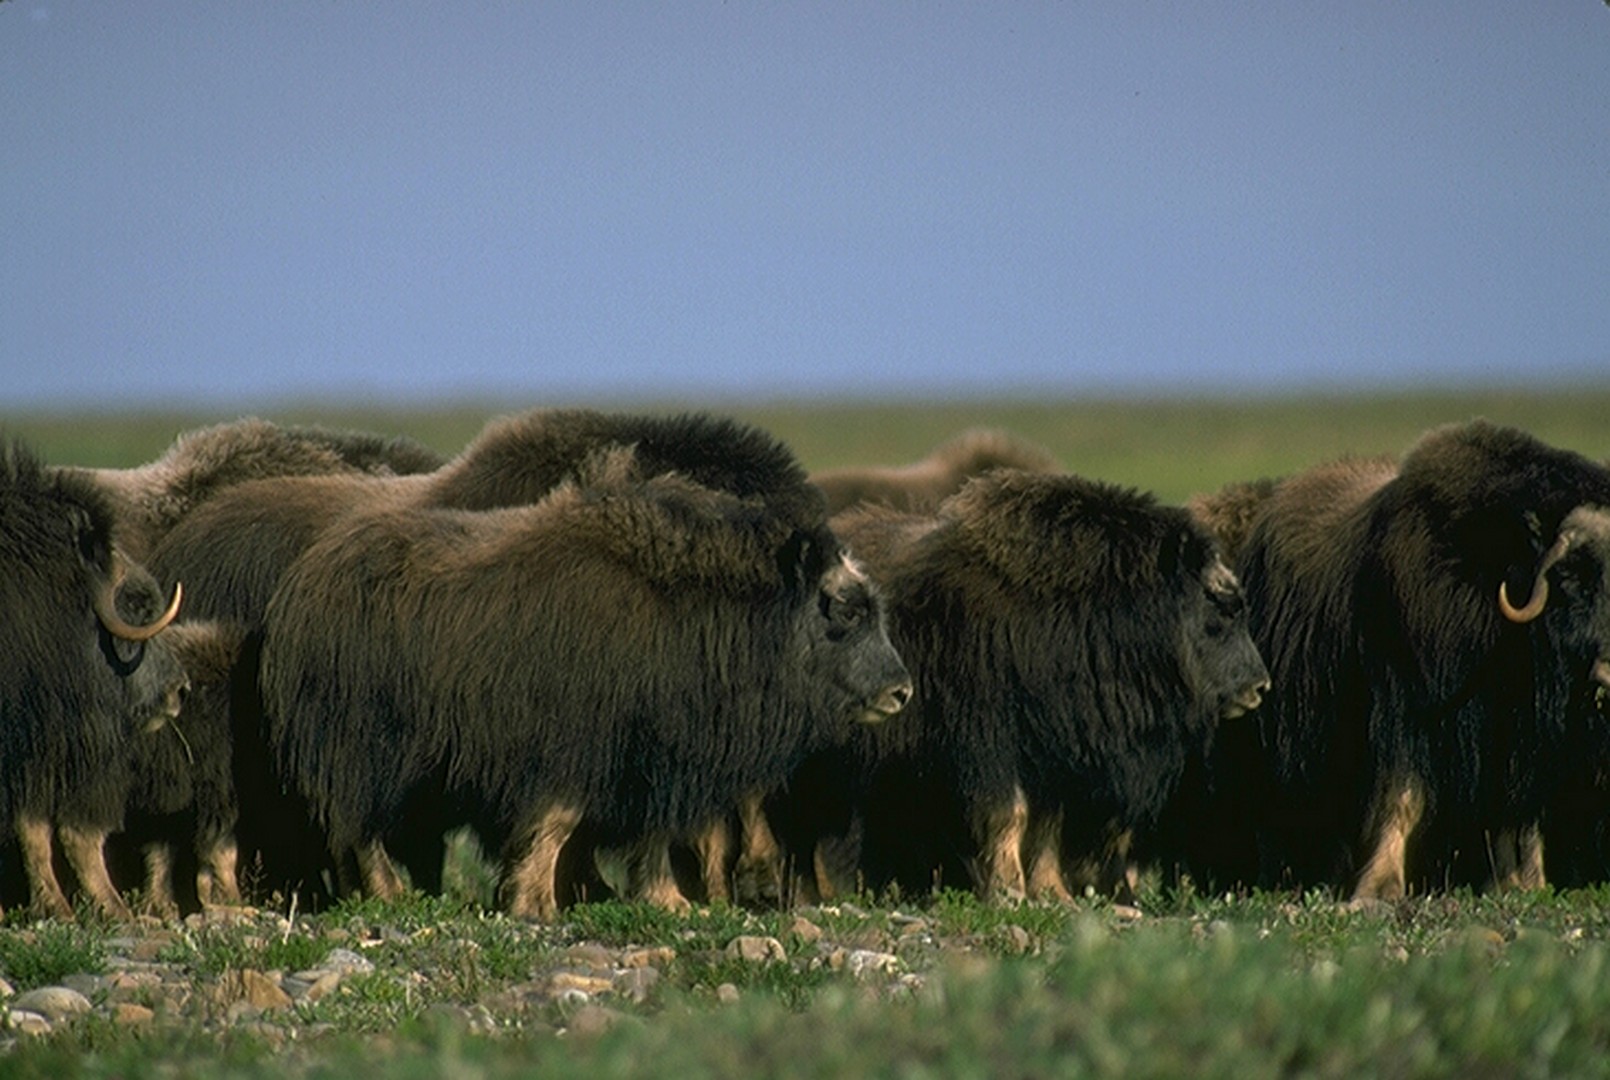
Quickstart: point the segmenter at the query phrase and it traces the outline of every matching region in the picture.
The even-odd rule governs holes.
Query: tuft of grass
[[[101,974],[105,971],[106,952],[100,931],[82,924],[45,921],[27,929],[0,932],[0,970],[15,989],[22,990],[58,983],[67,976],[77,974]]]

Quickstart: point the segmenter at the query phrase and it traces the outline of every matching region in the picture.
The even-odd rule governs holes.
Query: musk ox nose
[[[866,723],[878,723],[902,711],[912,698],[914,691],[913,684],[908,680],[887,687],[872,701],[863,713],[862,721]]]
[[[164,699],[163,713],[168,719],[176,718],[180,715],[185,701],[188,697],[192,687],[191,682],[187,676],[169,687]]]
[[[1272,687],[1270,681],[1267,677],[1245,687],[1227,703],[1222,715],[1226,719],[1234,719],[1258,708],[1261,704],[1263,695]]]
[[[1601,657],[1594,665],[1592,669],[1592,678],[1600,687],[1610,690],[1610,657]]]

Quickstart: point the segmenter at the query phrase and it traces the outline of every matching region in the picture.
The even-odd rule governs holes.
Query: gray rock
[[[5,1018],[6,1029],[28,1036],[39,1036],[48,1035],[51,1030],[51,1023],[46,1017],[38,1013],[27,1010],[13,1008],[6,1011]]]
[[[765,963],[786,961],[787,955],[783,945],[776,938],[764,936],[740,935],[729,943],[725,951],[728,957],[751,963]]]
[[[858,949],[848,953],[845,958],[844,967],[854,978],[862,978],[876,974],[896,974],[900,966],[900,959],[895,954]]]
[[[57,1023],[91,1011],[92,1005],[88,998],[78,991],[64,986],[48,986],[34,989],[17,996],[11,1004],[13,1010],[35,1013],[44,1017],[52,1023]]]

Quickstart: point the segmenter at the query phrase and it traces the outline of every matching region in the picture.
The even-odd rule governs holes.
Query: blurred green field
[[[1602,460],[1610,459],[1610,386],[1538,393],[1441,391],[1400,394],[1251,399],[1172,399],[954,402],[901,404],[842,402],[735,404],[687,400],[608,406],[670,412],[700,410],[731,414],[758,424],[787,441],[810,470],[853,464],[897,464],[921,457],[936,444],[970,427],[998,427],[1045,446],[1072,472],[1153,491],[1168,502],[1236,480],[1278,475],[1345,454],[1399,454],[1429,427],[1479,416],[1530,431],[1546,441]],[[415,409],[301,405],[180,413],[113,412],[35,413],[0,410],[0,429],[26,438],[53,463],[128,467],[158,456],[181,431],[250,414],[285,423],[314,423],[410,435],[446,453],[456,452],[493,416],[554,402],[512,400]]]

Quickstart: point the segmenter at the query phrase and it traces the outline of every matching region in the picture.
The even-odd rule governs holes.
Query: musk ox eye
[[[126,678],[131,675],[140,667],[145,655],[145,643],[118,638],[102,629],[99,635],[100,646],[104,657],[115,673],[120,677]]]
[[[865,615],[865,605],[829,594],[822,593],[820,600],[822,614],[836,628],[850,629],[861,622]]]

